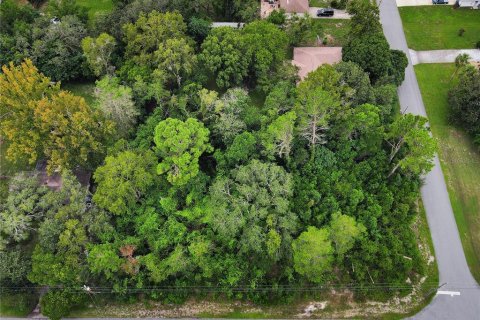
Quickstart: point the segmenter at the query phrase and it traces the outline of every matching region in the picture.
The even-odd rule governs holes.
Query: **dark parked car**
[[[432,0],[432,3],[435,4],[447,4],[449,3],[448,0]]]
[[[317,11],[317,15],[318,17],[325,16],[333,16],[334,14],[334,9],[330,8],[322,8]]]

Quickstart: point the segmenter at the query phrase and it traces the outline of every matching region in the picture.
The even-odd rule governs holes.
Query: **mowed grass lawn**
[[[472,49],[480,39],[480,10],[462,9],[455,9],[451,6],[419,6],[415,7],[398,7],[401,16],[405,34],[408,44],[411,49],[418,50],[454,49]],[[465,31],[462,37],[457,34],[462,27]]]
[[[455,70],[454,64],[422,64],[415,66],[415,70],[428,116],[433,135],[438,139],[440,158],[457,224],[466,256],[470,269],[476,280],[480,282],[480,155],[479,148],[473,145],[471,138],[460,128],[452,124],[449,118],[450,110],[447,99],[448,91],[455,80],[450,80]]]

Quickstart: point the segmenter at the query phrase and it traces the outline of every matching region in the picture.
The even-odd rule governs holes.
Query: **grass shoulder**
[[[450,110],[447,98],[448,92],[455,80],[451,78],[456,68],[453,64],[422,64],[415,66],[415,70],[430,123],[432,133],[438,140],[441,165],[445,178],[458,229],[468,264],[472,273],[476,280],[480,282],[480,183],[480,153],[477,147],[473,144],[470,136],[462,129],[452,124],[449,118]]]

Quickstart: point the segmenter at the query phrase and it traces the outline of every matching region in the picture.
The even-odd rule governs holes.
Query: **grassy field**
[[[325,36],[327,38],[327,46],[342,46],[346,43],[347,39],[347,35],[349,27],[349,20],[341,19],[313,19],[313,25],[310,31],[305,43],[302,43],[302,46],[317,46],[318,44],[317,36],[319,36],[321,42]]]
[[[472,49],[480,38],[480,10],[460,9],[455,9],[451,6],[421,6],[419,7],[399,7],[399,11],[402,19],[404,30],[408,45],[411,49],[418,50],[451,49]],[[463,28],[465,30],[464,34],[460,37],[458,31]]]
[[[94,102],[95,98],[94,97],[94,93],[95,83],[93,82],[69,82],[65,83],[62,83],[62,89],[65,90],[69,91],[78,96],[80,96],[84,98],[88,104],[92,106]]]
[[[452,84],[450,79],[456,68],[451,64],[422,64],[414,67],[420,87],[433,134],[439,140],[439,154],[457,224],[468,264],[472,273],[478,282],[480,279],[480,156],[479,148],[472,144],[471,139],[462,129],[455,126],[449,121],[449,107],[447,99],[447,93]]]
[[[88,8],[89,16],[90,20],[98,13],[106,13],[113,9],[113,1],[111,0],[77,0],[77,3],[81,6]]]

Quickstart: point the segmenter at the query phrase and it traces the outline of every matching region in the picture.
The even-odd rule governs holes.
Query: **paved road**
[[[464,320],[480,319],[480,288],[473,278],[467,265],[450,202],[445,182],[438,159],[436,156],[434,169],[425,177],[425,183],[421,191],[423,202],[426,210],[428,222],[431,232],[439,269],[440,283],[447,283],[441,290],[460,292],[460,296],[437,295],[428,306],[413,318],[429,320],[446,319]],[[409,64],[406,70],[405,80],[398,90],[401,107],[411,113],[426,116],[424,105],[411,61],[401,21],[395,0],[383,0],[380,4],[380,15],[385,35],[392,48],[403,50],[409,57]]]
[[[424,63],[451,63],[455,62],[455,58],[460,54],[466,53],[470,56],[471,60],[479,62],[480,60],[480,49],[463,49],[441,50],[416,51],[409,48],[410,58],[413,65]]]

